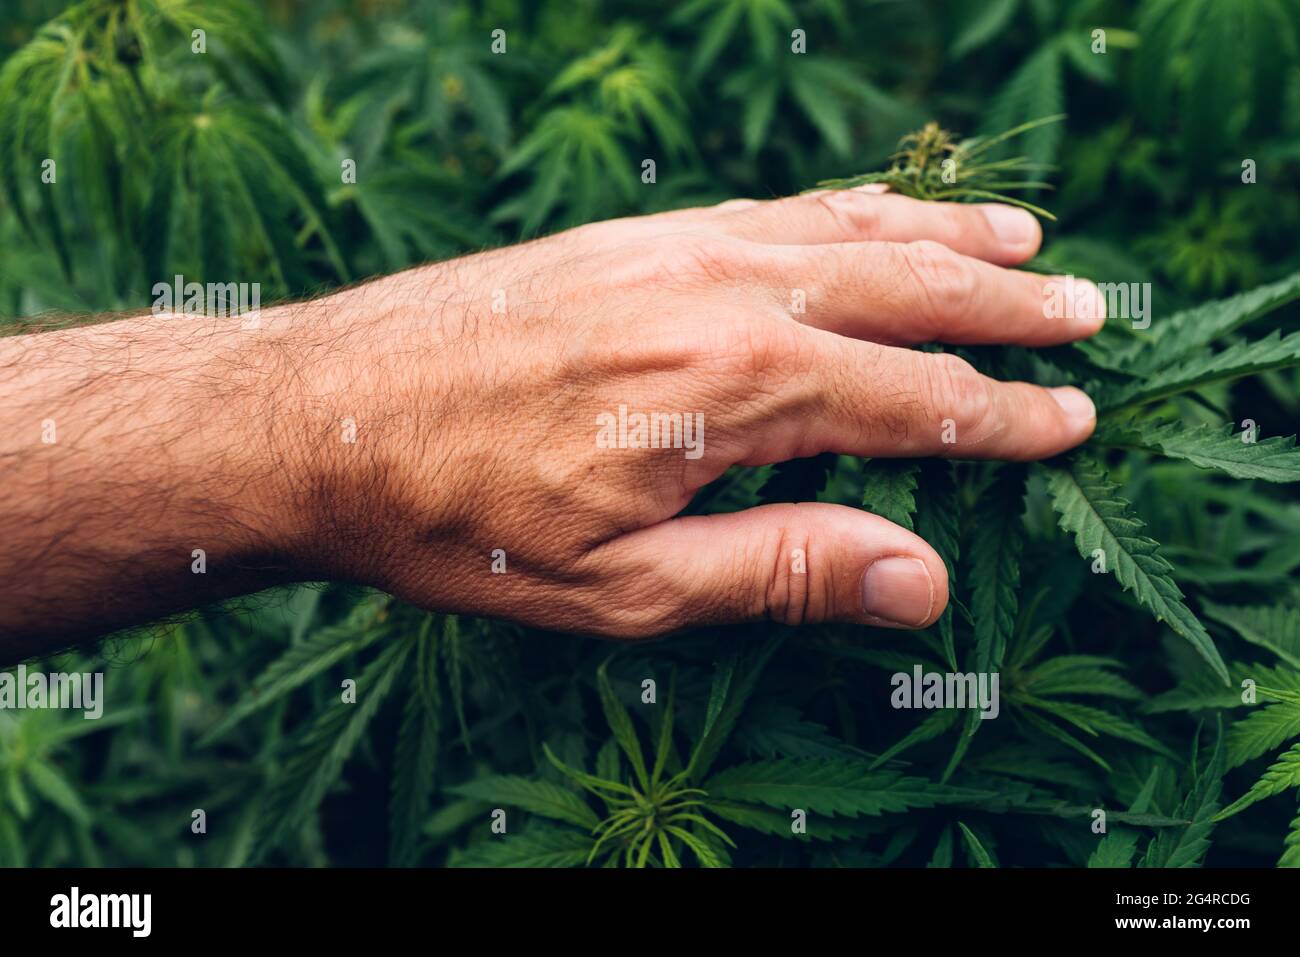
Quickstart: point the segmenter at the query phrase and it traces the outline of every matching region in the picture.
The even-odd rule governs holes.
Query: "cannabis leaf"
[[[995,868],[996,866],[991,856],[976,836],[965,823],[958,820],[957,824],[971,858],[978,868]]]
[[[392,600],[388,596],[372,595],[360,601],[340,623],[318,629],[309,636],[293,645],[254,680],[246,693],[225,716],[199,739],[198,746],[206,746],[222,738],[237,725],[253,714],[267,707],[350,655],[365,648],[386,633],[379,623]]]
[[[1286,701],[1267,705],[1254,711],[1245,718],[1232,724],[1226,735],[1227,767],[1236,767],[1274,749],[1289,739],[1300,736],[1300,704]]]
[[[474,868],[565,868],[582,866],[587,860],[594,842],[590,836],[570,828],[533,825],[517,833],[509,834],[499,841],[482,841],[457,854],[452,862],[454,866]]]
[[[1195,867],[1199,865],[1210,845],[1209,836],[1218,820],[1218,799],[1221,792],[1224,769],[1221,725],[1213,751],[1203,770],[1195,776],[1191,787],[1178,809],[1177,816],[1188,821],[1186,828],[1163,828],[1151,842],[1139,866],[1144,867],[1169,868]],[[1194,752],[1193,759],[1193,773],[1195,773],[1196,756]]]
[[[1203,167],[1231,149],[1246,130],[1276,118],[1278,107],[1271,98],[1258,93],[1274,88],[1294,56],[1300,40],[1300,29],[1289,3],[1258,3],[1251,0],[1143,0],[1137,23],[1143,51],[1136,78],[1145,94],[1141,99],[1141,110],[1156,123],[1167,124],[1177,118],[1187,154]],[[1218,54],[1228,44],[1240,55],[1226,58]]]
[[[1182,600],[1182,594],[1170,576],[1173,567],[1158,554],[1158,543],[1141,533],[1144,524],[1134,515],[1128,502],[1118,496],[1118,487],[1107,480],[1105,473],[1084,455],[1076,455],[1065,467],[1045,466],[1049,489],[1062,528],[1074,534],[1080,556],[1095,560],[1098,550],[1104,558],[1107,571],[1115,575],[1122,587],[1190,643],[1224,681],[1228,681],[1227,670],[1210,636]]]
[[[1247,641],[1271,651],[1292,667],[1300,669],[1300,608],[1284,606],[1232,606],[1220,605],[1210,601],[1203,601],[1203,611],[1207,616],[1228,626]]]
[[[702,785],[710,798],[760,804],[780,809],[803,809],[814,813],[854,817],[903,811],[910,807],[929,807],[970,797],[968,792],[891,771],[873,770],[867,763],[844,760],[773,759],[731,766],[715,775]]]
[[[913,531],[913,514],[916,510],[915,494],[921,463],[905,460],[876,459],[865,462],[863,468],[864,488],[861,507]]]
[[[1233,296],[1208,302],[1176,312],[1144,332],[1096,357],[1111,367],[1136,375],[1158,371],[1199,351],[1208,345],[1300,297],[1300,271],[1275,282],[1259,286]]]
[[[1232,345],[1218,353],[1200,356],[1167,367],[1126,385],[1109,388],[1098,397],[1098,409],[1111,416],[1119,411],[1138,405],[1150,403],[1219,382],[1300,364],[1300,331],[1284,337],[1277,330],[1257,342],[1242,342]]]
[[[1248,792],[1218,813],[1214,820],[1221,820],[1236,814],[1245,808],[1262,799],[1273,796],[1291,788],[1300,787],[1300,742],[1284,753],[1269,767]]]
[[[287,759],[268,795],[268,804],[262,824],[256,859],[260,859],[296,829],[301,829],[337,780],[346,762],[401,673],[412,650],[413,641],[393,641],[364,669],[356,680],[357,704],[348,704],[336,698],[292,743]]]
[[[517,807],[527,812],[574,825],[590,831],[599,825],[600,819],[581,797],[570,790],[546,780],[525,778],[517,776],[486,776],[449,788],[450,793],[492,804]]]
[[[1003,654],[1014,630],[1019,606],[1020,561],[1024,537],[1022,517],[1027,473],[1022,466],[1009,466],[998,471],[981,496],[973,516],[968,579],[971,583],[971,610],[974,620],[976,647],[976,671],[995,672],[1001,669]]]
[[[420,848],[418,837],[429,811],[440,748],[442,694],[437,670],[439,633],[433,616],[427,615],[416,638],[416,668],[407,681],[407,696],[395,751],[390,803],[389,861],[396,866],[412,866],[417,862]]]
[[[1190,427],[1178,422],[1158,424],[1145,422],[1104,425],[1093,438],[1095,444],[1150,452],[1172,458],[1187,460],[1202,468],[1220,470],[1237,479],[1258,479],[1279,483],[1300,481],[1300,450],[1295,447],[1295,436],[1271,438],[1263,441],[1247,441],[1251,436],[1234,433],[1232,425],[1220,429],[1209,425]]]

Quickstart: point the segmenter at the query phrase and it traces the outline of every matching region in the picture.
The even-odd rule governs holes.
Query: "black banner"
[[[1243,934],[1278,934],[1293,926],[1299,882],[1290,872],[1267,870],[984,870],[649,871],[277,870],[0,870],[0,904],[6,942],[79,937],[79,942],[236,944],[288,940],[303,944],[371,943],[390,935],[445,939],[448,933],[490,940],[513,937],[578,943],[609,931],[620,935],[673,934],[672,926],[687,922],[728,940],[758,933],[844,928],[863,941],[911,927],[925,943],[987,940],[989,934],[1054,933],[1057,940],[1104,937],[1175,941],[1194,934],[1228,942]]]

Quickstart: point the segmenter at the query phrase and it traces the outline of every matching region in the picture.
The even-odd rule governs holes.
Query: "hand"
[[[774,505],[728,515],[676,517],[697,490],[735,464],[753,466],[829,451],[854,455],[1032,459],[1070,449],[1093,431],[1095,411],[1083,392],[988,380],[957,357],[905,349],[916,342],[1054,344],[1093,334],[1104,319],[1099,295],[1071,319],[1045,319],[1048,278],[1003,268],[1032,257],[1041,239],[1035,219],[1013,207],[930,204],[860,189],[597,223],[526,244],[411,270],[313,301],[263,310],[260,322],[161,315],[0,340],[0,571],[9,588],[0,612],[1,660],[283,582],[337,578],[367,583],[430,608],[503,617],[559,630],[632,638],[695,624],[771,618],[786,623],[838,620],[911,628],[933,623],[947,602],[946,569],[920,537],[863,510],[822,504]],[[679,416],[680,429],[652,447],[637,447],[637,416]]]
[[[333,297],[333,322],[353,330],[357,349],[296,375],[295,381],[332,383],[311,400],[319,437],[305,452],[307,490],[326,489],[321,535],[307,538],[297,560],[322,575],[358,579],[428,607],[510,618],[553,629],[628,638],[656,635],[690,624],[771,619],[790,624],[835,620],[915,628],[934,622],[947,602],[948,577],[937,553],[918,536],[864,510],[825,504],[772,505],[729,515],[674,518],[698,490],[733,465],[755,466],[828,451],[856,455],[1031,459],[1057,454],[1088,438],[1096,421],[1092,404],[1080,390],[991,381],[958,357],[903,348],[921,342],[1056,344],[1092,335],[1104,320],[1100,296],[1081,319],[1045,319],[1045,277],[1003,268],[1031,258],[1041,241],[1036,219],[1012,207],[935,204],[855,189],[760,203],[749,201],[590,225],[534,242],[412,271]],[[693,430],[663,436],[664,448],[620,447],[619,428],[657,413]],[[356,443],[339,442],[336,421],[356,421]]]

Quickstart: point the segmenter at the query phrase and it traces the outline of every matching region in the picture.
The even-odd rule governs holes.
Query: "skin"
[[[789,624],[835,620],[896,627],[925,627],[946,607],[949,584],[942,560],[920,537],[863,510],[827,504],[770,505],[722,516],[676,517],[696,491],[734,465],[756,466],[826,452],[875,457],[928,456],[1030,460],[1061,453],[1089,437],[1096,419],[1083,392],[990,380],[957,357],[907,348],[920,343],[1053,345],[1092,335],[1104,319],[1100,296],[1070,319],[1045,319],[1045,277],[1010,269],[1035,254],[1042,235],[1033,216],[1011,207],[925,203],[864,188],[594,223],[543,239],[406,271],[305,303],[263,309],[254,329],[239,319],[153,315],[0,339],[0,659],[12,661],[281,582],[325,580],[364,582],[427,608],[508,618],[555,630],[629,639],[656,636],[690,625],[770,619]],[[703,455],[691,459],[682,448],[598,448],[597,414],[636,411],[704,414]],[[507,573],[492,573],[493,550],[505,550]],[[194,573],[194,550],[203,549],[206,571]],[[807,308],[791,310],[798,289]]]

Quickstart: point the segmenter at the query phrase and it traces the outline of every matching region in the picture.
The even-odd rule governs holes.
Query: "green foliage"
[[[1073,534],[1080,555],[1098,562],[1102,570],[1112,573],[1125,589],[1132,591],[1136,600],[1151,610],[1158,620],[1167,621],[1172,629],[1190,642],[1226,682],[1228,677],[1226,667],[1207,632],[1183,601],[1181,592],[1170,576],[1174,568],[1158,554],[1158,543],[1140,533],[1144,523],[1133,514],[1129,503],[1117,496],[1118,487],[1108,482],[1099,468],[1083,454],[1070,457],[1068,467],[1046,467],[1049,492],[1060,517],[1061,527]]]
[[[1194,751],[1190,772],[1192,779],[1191,786],[1176,812],[1177,817],[1187,822],[1184,827],[1175,827],[1161,830],[1150,844],[1139,866],[1159,868],[1182,868],[1199,866],[1210,845],[1209,837],[1218,819],[1218,800],[1222,787],[1223,765],[1222,741],[1219,736],[1215,742],[1213,751],[1203,770],[1197,772],[1197,756]]]
[[[1252,712],[1244,719],[1232,725],[1228,738],[1228,762],[1230,766],[1237,766],[1269,752],[1287,740],[1300,735],[1300,708],[1289,701],[1264,706]]]
[[[287,759],[268,794],[259,836],[259,848],[273,848],[303,823],[312,810],[320,805],[330,787],[336,782],[350,756],[405,666],[411,650],[409,641],[392,641],[362,672],[356,683],[356,699],[354,703],[342,697],[328,704],[289,746]]]
[[[981,868],[993,868],[997,866],[988,852],[968,826],[961,821],[957,822],[968,852],[975,866]]]
[[[1289,750],[1281,755],[1278,761],[1269,767],[1247,793],[1220,812],[1219,819],[1230,817],[1259,800],[1281,793],[1287,789],[1300,786],[1300,744],[1296,744]]]
[[[1110,414],[1141,404],[1165,399],[1182,393],[1205,388],[1213,384],[1275,369],[1291,368],[1300,363],[1300,332],[1283,337],[1276,330],[1265,338],[1252,342],[1235,343],[1220,352],[1196,357],[1167,367],[1126,385],[1106,391],[1100,396],[1099,407]]]
[[[1300,820],[1292,803],[1300,725],[1300,521],[1295,423],[1300,393],[1300,199],[1288,188],[1300,165],[1295,0],[1146,0],[1142,3],[962,0],[941,16],[922,4],[723,0],[576,8],[557,3],[251,4],[230,0],[91,0],[69,8],[27,2],[0,12],[0,316],[147,307],[158,280],[259,281],[272,299],[607,217],[873,181],[924,199],[1020,202],[1047,217],[1039,269],[1152,285],[1149,328],[1115,314],[1094,340],[1053,350],[957,349],[990,376],[1085,386],[1103,411],[1097,434],[1080,453],[1038,465],[816,457],[757,470],[734,469],[696,497],[695,513],[811,499],[863,507],[915,531],[934,545],[949,568],[952,602],[936,626],[916,633],[845,627],[707,629],[609,655],[608,645],[469,618],[426,614],[389,598],[342,586],[290,587],[46,662],[62,670],[108,670],[104,719],[85,722],[78,713],[0,710],[0,864],[212,865],[707,866],[739,865],[1086,866],[1300,865]],[[1000,717],[891,707],[891,677],[922,670],[1000,673]],[[194,841],[188,815],[204,807],[211,832]],[[510,52],[493,54],[490,31],[506,26]],[[40,180],[45,159],[57,160],[57,188]],[[191,52],[192,29],[207,31],[208,53]],[[1257,183],[1242,182],[1241,158],[1257,162]],[[1095,808],[1107,810],[1108,832],[1092,833]],[[791,50],[793,29],[806,31],[807,53]]]
[[[920,467],[918,463],[906,460],[879,460],[868,462],[863,470],[864,490],[861,504],[864,509],[875,513],[909,530],[914,530],[913,515],[916,510],[915,494]]]
[[[1280,606],[1223,606],[1208,601],[1203,604],[1206,616],[1230,627],[1245,640],[1269,650],[1293,668],[1300,669],[1300,608]]]
[[[973,583],[971,598],[977,671],[1000,672],[1005,650],[1014,633],[1019,604],[1020,561],[1024,543],[1023,515],[1026,474],[1023,468],[1009,467],[998,471],[989,486],[984,489],[974,510],[969,560],[970,578]]]
[[[1100,443],[1113,447],[1128,448],[1189,461],[1202,468],[1219,469],[1236,479],[1258,479],[1275,482],[1291,482],[1300,480],[1300,451],[1295,446],[1295,436],[1276,437],[1254,443],[1252,434],[1235,435],[1231,425],[1221,428],[1208,425],[1189,427],[1177,422],[1161,425],[1151,424],[1135,428],[1117,424],[1105,427],[1097,438]]]
[[[930,807],[952,797],[953,791],[946,786],[933,784],[923,779],[904,776],[895,771],[874,771],[864,764],[847,761],[777,759],[734,766],[714,776],[705,785],[710,796],[728,800],[748,801],[779,809],[805,809],[813,813],[853,817],[902,811],[912,807]]]
[[[1145,0],[1137,24],[1148,52],[1137,78],[1147,92],[1141,102],[1154,119],[1167,122],[1176,115],[1183,125],[1183,138],[1189,153],[1205,164],[1230,151],[1250,129],[1275,120],[1279,103],[1273,93],[1300,51],[1300,8],[1287,0]],[[1166,64],[1182,61],[1182,70],[1170,70]],[[1222,56],[1224,48],[1236,51],[1234,56]]]
[[[1294,272],[1280,280],[1251,289],[1234,296],[1178,311],[1147,331],[1101,353],[1090,353],[1090,358],[1104,366],[1137,375],[1153,372],[1201,350],[1220,338],[1300,297],[1300,272]]]

